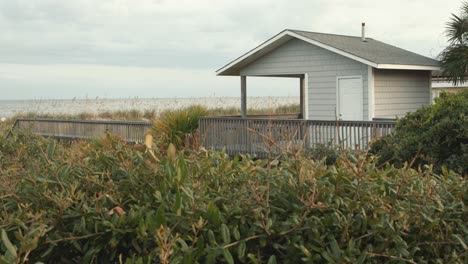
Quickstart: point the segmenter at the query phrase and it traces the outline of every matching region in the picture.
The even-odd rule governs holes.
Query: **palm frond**
[[[462,5],[461,10],[464,15],[468,15],[468,3],[467,1],[464,1],[463,3],[462,1]]]
[[[456,45],[452,45],[446,48],[439,56],[439,57],[443,71],[443,75],[447,77],[448,81],[449,81],[456,85],[460,83],[464,83],[466,81],[466,77],[465,77],[468,73],[468,46],[464,44],[458,44]]]
[[[468,16],[460,17],[454,14],[452,14],[451,20],[447,23],[446,34],[449,39],[450,42],[455,43],[466,43],[467,41],[468,25]]]

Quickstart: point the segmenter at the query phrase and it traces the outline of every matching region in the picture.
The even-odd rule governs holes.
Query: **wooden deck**
[[[121,138],[122,140],[133,143],[140,143],[144,142],[145,135],[153,124],[149,122],[138,122],[134,121],[130,122],[124,121],[110,121],[88,120],[71,120],[49,119],[17,119],[13,126],[13,130],[18,130],[29,131],[34,134],[43,136],[69,140],[89,139],[98,138],[108,134],[112,134]]]
[[[259,157],[264,157],[271,153],[275,154],[287,151],[294,151],[300,148],[311,148],[320,144],[332,143],[340,146],[344,148],[361,149],[366,149],[372,139],[378,138],[391,133],[394,129],[396,125],[395,121],[386,120],[366,121],[329,121],[315,120],[250,118],[228,117],[202,117],[199,124],[201,140],[202,144],[208,149],[217,150],[225,150],[230,155],[234,155],[242,153],[256,154]]]

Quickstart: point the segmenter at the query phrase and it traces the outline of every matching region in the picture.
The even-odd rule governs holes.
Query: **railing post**
[[[311,147],[310,144],[310,139],[309,126],[309,122],[308,120],[304,120],[303,123],[303,129],[304,135],[301,136],[303,136],[304,144],[304,150]]]
[[[250,129],[251,125],[251,120],[247,119],[244,119],[246,130],[245,129],[246,134],[247,146],[247,150],[249,154],[252,154],[252,146],[253,142],[251,140],[251,133]]]
[[[241,115],[244,119],[247,115],[247,96],[246,87],[247,85],[246,76],[241,76]]]

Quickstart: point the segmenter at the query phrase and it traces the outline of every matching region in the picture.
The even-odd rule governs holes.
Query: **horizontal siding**
[[[296,39],[292,39],[286,43],[241,70],[241,75],[267,75],[290,74],[308,74],[308,99],[309,119],[322,120],[332,120],[336,118],[335,110],[336,108],[336,88],[338,76],[362,76],[363,86],[363,119],[368,120],[368,98],[367,65],[358,62],[300,40]]]
[[[404,116],[406,113],[414,111],[425,105],[430,104],[430,76],[428,71],[415,71],[393,70],[380,70],[374,69],[374,87],[375,97],[374,101],[375,107],[375,118],[392,118]]]

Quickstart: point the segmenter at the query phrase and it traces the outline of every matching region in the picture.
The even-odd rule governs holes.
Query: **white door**
[[[338,100],[337,105],[337,112],[339,120],[363,120],[363,92],[362,79],[359,75],[359,77],[338,77],[337,88],[337,96]]]

